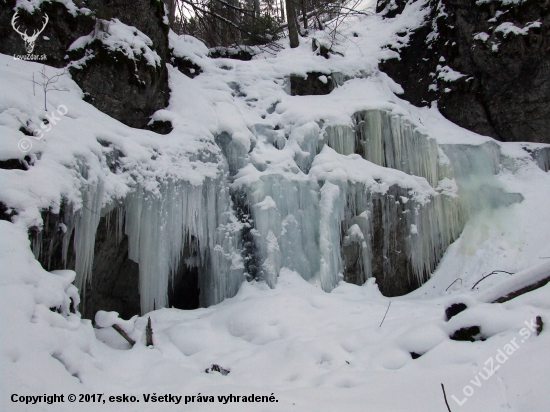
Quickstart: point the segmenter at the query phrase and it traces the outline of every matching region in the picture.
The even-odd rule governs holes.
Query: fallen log
[[[550,282],[550,262],[546,262],[521,271],[491,287],[486,290],[475,293],[476,300],[488,303],[501,303],[509,301],[517,297],[545,286]]]
[[[490,303],[502,303],[513,299],[524,294],[540,288],[544,286],[550,282],[550,276],[547,277],[532,284],[512,292],[497,299]]]

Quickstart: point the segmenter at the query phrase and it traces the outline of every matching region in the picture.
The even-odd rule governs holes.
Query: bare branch
[[[447,406],[448,412],[452,412],[448,403],[445,390],[443,383],[441,383],[441,385],[443,393],[446,406]]]
[[[458,278],[454,280],[445,290],[445,291],[449,291],[447,290],[455,283],[459,280],[460,280],[462,286],[463,280],[462,282],[462,278]]]
[[[387,309],[383,318],[379,326],[380,327],[381,327],[385,319],[390,307],[391,303],[391,302],[390,300],[387,308]]]
[[[496,273],[506,273],[510,275],[512,275],[514,274],[506,271],[500,270],[495,270],[487,275],[482,277],[483,278],[479,280],[472,286],[471,290],[472,290],[482,281],[491,275],[495,274]]]

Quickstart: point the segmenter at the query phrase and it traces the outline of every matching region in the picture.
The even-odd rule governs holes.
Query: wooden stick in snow
[[[147,347],[151,346],[155,346],[153,344],[153,332],[151,323],[151,319],[149,316],[146,328],[146,345]]]
[[[120,327],[119,325],[113,324],[112,327],[126,340],[133,346],[135,343],[135,341],[130,338]]]

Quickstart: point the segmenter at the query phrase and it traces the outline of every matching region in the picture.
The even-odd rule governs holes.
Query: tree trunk
[[[307,7],[307,0],[302,0],[302,15],[304,31],[307,31],[308,27],[307,12],[308,12]]]
[[[175,20],[176,0],[163,0],[166,5],[168,9],[168,14],[169,24],[171,28],[173,28]]]
[[[286,10],[288,25],[290,44],[290,48],[295,48],[299,46],[299,41],[295,9],[295,5],[293,0],[286,0]]]

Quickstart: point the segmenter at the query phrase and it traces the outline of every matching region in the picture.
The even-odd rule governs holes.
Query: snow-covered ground
[[[287,269],[282,271],[275,290],[261,283],[244,283],[236,296],[212,307],[190,311],[164,309],[150,313],[155,348],[146,348],[144,338],[146,317],[120,324],[137,342],[132,349],[111,327],[93,331],[90,321],[81,321],[77,315],[51,312],[49,308],[60,306],[66,298],[62,292],[72,278],[66,273],[51,274],[42,270],[25,244],[26,237],[10,223],[0,222],[2,272],[2,411],[70,411],[76,406],[66,401],[69,394],[104,394],[105,404],[78,403],[77,410],[156,411],[184,410],[319,411],[351,410],[356,411],[439,411],[445,408],[440,383],[445,385],[452,410],[523,411],[542,411],[550,399],[543,378],[550,365],[548,330],[525,339],[527,325],[538,315],[546,322],[550,315],[550,285],[502,305],[479,302],[467,292],[417,299],[406,297],[389,299],[381,296],[373,282],[358,286],[343,283],[328,294]],[[11,395],[65,394],[65,403],[28,405],[10,402]],[[487,340],[472,343],[452,341],[449,337],[456,329],[478,325]],[[184,396],[196,396],[185,405],[144,402],[147,394]],[[224,402],[217,397],[230,396],[274,396],[277,401],[261,403]],[[462,301],[470,307],[447,323],[444,313],[446,306]],[[110,403],[109,396],[135,395],[139,403]],[[205,372],[214,363],[230,370],[228,375]],[[198,402],[198,395],[215,397],[211,403]],[[550,263],[535,269],[538,274],[550,271]],[[510,341],[508,360],[499,354]],[[467,400],[460,409],[452,395],[460,402]],[[411,352],[423,355],[412,360]]]
[[[375,16],[349,20],[335,39],[324,33],[314,33],[296,50],[285,48],[272,57],[267,52],[248,62],[208,58],[205,46],[189,36],[169,38],[176,54],[192,59],[204,72],[192,80],[170,67],[170,107],[155,114],[154,119],[171,121],[175,130],[166,137],[124,126],[83,101],[81,89],[66,75],[60,81],[70,92],[48,92],[49,111],[59,111],[57,123],[39,129],[44,116],[42,91],[33,92],[32,77],[43,66],[0,55],[0,152],[3,159],[30,157],[35,163],[28,171],[0,169],[0,200],[18,212],[11,223],[0,220],[0,410],[5,411],[169,411],[173,410],[296,411],[444,411],[443,382],[452,411],[544,411],[550,401],[544,378],[550,366],[550,285],[501,305],[489,301],[550,274],[550,175],[540,169],[518,143],[502,144],[462,129],[444,119],[435,107],[419,109],[398,98],[402,88],[377,69],[378,61],[394,54],[387,46],[398,47],[408,37],[395,34],[417,26],[426,12],[417,1],[399,18],[387,21]],[[495,145],[504,161],[494,180],[504,192],[521,194],[524,200],[505,206],[475,210],[457,241],[450,246],[431,279],[408,297],[384,298],[371,278],[362,287],[341,282],[329,293],[322,290],[322,279],[282,268],[271,289],[265,282],[243,282],[237,295],[211,307],[188,311],[164,308],[125,323],[112,314],[99,314],[100,330],[70,311],[70,301],[78,299],[72,271],[46,272],[33,257],[26,229],[41,225],[40,209],[58,210],[63,199],[82,212],[87,206],[86,189],[101,182],[101,195],[94,200],[104,209],[138,188],[161,194],[163,180],[180,179],[193,187],[228,176],[215,136],[227,131],[233,138],[234,163],[243,162],[232,187],[250,187],[269,174],[284,176],[292,182],[316,182],[320,168],[333,161],[331,172],[355,181],[375,177],[417,185],[431,196],[434,189],[424,180],[325,148],[309,173],[301,162],[308,160],[307,139],[312,133],[321,136],[328,126],[350,126],[353,113],[370,109],[383,110],[400,116],[440,145]],[[287,76],[309,72],[340,73],[349,80],[326,96],[289,96]],[[448,338],[459,328],[479,325],[484,341],[462,342]],[[53,404],[12,402],[22,396],[44,395],[63,394],[65,402]],[[311,51],[313,36],[340,52],[327,60]],[[144,395],[181,395],[179,405],[146,401]],[[444,309],[454,302],[464,302],[469,308],[447,322]],[[229,396],[265,395],[267,402],[227,401]],[[150,315],[154,334],[154,348],[145,347],[145,326]],[[123,153],[116,174],[107,165],[114,148]],[[110,325],[115,322],[137,342],[132,348]],[[44,130],[42,140],[18,132],[21,127]],[[110,402],[109,396],[135,396],[139,403]],[[78,402],[81,394],[103,394],[100,402]],[[230,374],[204,373],[213,363],[230,370]],[[531,324],[538,315],[546,325],[538,336]],[[474,283],[495,269],[510,272],[491,275],[472,290]],[[267,197],[258,200],[266,209],[273,205]],[[68,402],[68,394],[77,394],[77,403]],[[239,223],[229,219],[224,224],[238,228]],[[277,139],[289,138],[282,149]],[[232,264],[238,267],[240,258],[233,256]],[[360,173],[350,165],[363,164]],[[77,285],[87,280],[81,273]],[[414,360],[410,353],[423,355]]]

